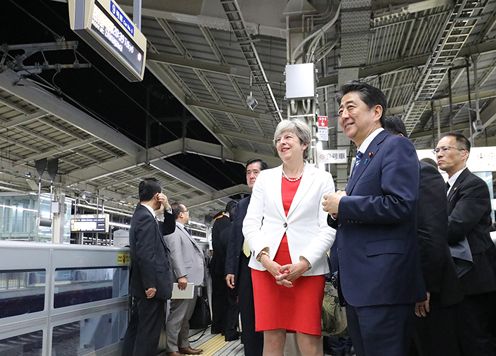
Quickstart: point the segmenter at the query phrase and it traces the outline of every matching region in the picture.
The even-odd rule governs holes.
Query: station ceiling
[[[198,222],[220,210],[230,198],[247,193],[243,162],[259,156],[273,166],[279,164],[272,145],[272,135],[277,122],[287,116],[288,104],[285,95],[284,69],[288,61],[315,63],[317,70],[317,99],[320,113],[329,116],[329,148],[337,148],[337,134],[335,94],[340,84],[351,79],[361,79],[379,87],[387,94],[390,107],[387,114],[402,117],[417,148],[433,148],[440,133],[456,130],[472,136],[476,146],[496,146],[496,79],[494,73],[496,62],[496,1],[461,1],[439,0],[416,1],[374,0],[335,1],[329,0],[238,0],[142,1],[142,31],[148,39],[147,70],[143,82],[130,84],[69,29],[67,2],[42,0],[2,1],[0,83],[0,190],[6,192],[36,191],[38,177],[35,161],[59,159],[53,186],[67,187],[67,195],[75,197],[84,194],[93,204],[96,197],[108,207],[130,211],[137,200],[137,186],[141,178],[153,176],[160,180],[171,200],[185,202]],[[253,111],[246,106],[246,99],[251,93],[259,103]],[[132,0],[117,1],[126,12],[132,14]],[[44,172],[42,182],[43,190],[48,190],[51,178]],[[300,38],[308,38],[300,51],[296,48]]]

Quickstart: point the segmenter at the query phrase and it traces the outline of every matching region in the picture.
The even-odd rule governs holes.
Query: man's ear
[[[383,107],[381,105],[377,104],[376,106],[375,104],[373,111],[374,109],[374,113],[379,119],[382,117],[383,111]]]

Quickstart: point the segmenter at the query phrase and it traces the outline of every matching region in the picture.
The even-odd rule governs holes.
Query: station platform
[[[224,336],[220,334],[211,334],[210,327],[205,330],[191,330],[190,337],[191,346],[195,348],[203,349],[202,355],[207,356],[244,356],[243,346],[239,339],[234,341],[225,342]],[[161,351],[157,356],[167,356],[165,351]]]

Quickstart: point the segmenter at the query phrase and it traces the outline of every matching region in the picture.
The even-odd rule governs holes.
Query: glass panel
[[[52,354],[59,356],[69,356],[90,354],[91,353],[118,342],[124,337],[127,325],[127,311],[124,310],[119,312],[111,313],[58,326],[53,328]]]
[[[41,330],[34,332],[25,334],[1,340],[0,341],[0,355],[7,355],[40,356],[42,355],[42,349],[43,333]]]
[[[11,196],[5,195],[0,196],[0,239],[6,239],[32,241],[47,242],[52,242],[52,227],[48,226],[40,225],[40,218],[46,222],[50,221],[52,216],[51,209],[52,199],[50,195],[44,192],[39,200],[37,195],[21,195],[13,193]],[[65,197],[65,209],[61,208],[64,213],[60,215],[63,225],[63,230],[60,237],[60,243],[70,243],[70,223],[71,199]]]
[[[119,297],[124,296],[128,294],[128,267],[116,267],[114,268],[99,268],[77,269],[57,269],[55,273],[54,303],[54,307],[58,308],[78,304]]]
[[[30,271],[0,271],[0,318],[42,311],[44,309],[45,287],[46,272],[43,270],[34,270]]]

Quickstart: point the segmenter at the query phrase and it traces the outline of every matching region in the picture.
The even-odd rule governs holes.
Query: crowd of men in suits
[[[460,133],[449,133],[442,137],[434,150],[437,162],[419,162],[413,144],[406,138],[407,132],[401,119],[384,117],[387,106],[385,95],[377,88],[361,82],[351,82],[342,87],[338,96],[340,125],[344,133],[357,146],[357,157],[345,190],[325,195],[322,202],[323,209],[329,214],[328,224],[337,230],[333,257],[338,261],[339,289],[340,300],[346,307],[349,333],[357,356],[444,356],[495,356],[496,316],[496,248],[489,235],[491,224],[491,197],[486,183],[466,167],[471,147],[470,141]],[[131,265],[130,290],[132,297],[131,317],[124,341],[124,355],[155,355],[164,318],[164,301],[171,297],[172,281],[182,290],[191,282],[197,287],[203,285],[205,270],[203,252],[183,226],[189,222],[188,208],[182,204],[169,204],[156,179],[145,179],[139,186],[140,201],[132,218],[130,231]],[[256,356],[263,354],[263,335],[256,332],[248,248],[244,244],[242,225],[250,200],[249,196],[239,201],[236,208],[216,221],[213,261],[211,268],[214,300],[212,333],[223,332],[227,341],[237,338],[237,306],[241,317],[245,355]],[[173,300],[167,320],[167,352],[169,356],[184,354],[200,354],[202,350],[192,348],[188,342],[188,322],[195,303],[194,299]],[[252,188],[260,171],[267,168],[266,163],[257,159],[246,163],[247,185]],[[448,174],[447,186],[437,168]]]

